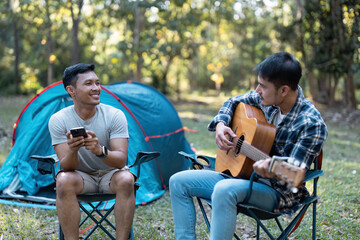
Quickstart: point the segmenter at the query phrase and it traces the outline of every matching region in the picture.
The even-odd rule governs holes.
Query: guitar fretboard
[[[270,158],[269,156],[247,142],[241,139],[239,139],[237,143],[237,147],[239,148],[240,153],[241,153],[246,156],[255,161]]]

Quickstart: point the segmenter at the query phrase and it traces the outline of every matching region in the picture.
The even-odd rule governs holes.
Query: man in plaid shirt
[[[210,123],[208,127],[209,131],[216,131],[216,143],[221,150],[231,150],[235,145],[229,140],[229,136],[236,137],[235,133],[230,129],[233,115],[240,101],[259,108],[264,112],[267,122],[276,125],[276,135],[270,155],[285,156],[296,160],[289,164],[297,166],[308,168],[321,151],[324,142],[327,136],[327,128],[320,114],[311,102],[305,99],[301,88],[298,84],[301,77],[301,67],[299,63],[290,53],[282,52],[271,55],[254,69],[258,76],[258,85],[255,92],[230,98],[221,108],[219,112]],[[212,200],[212,213],[210,239],[232,239],[236,224],[236,204],[243,201],[248,189],[248,180],[232,178],[221,173],[203,170],[199,171],[190,170],[178,173],[170,178],[170,190],[175,226],[175,239],[195,239],[195,225],[194,206],[192,202],[192,197],[197,196]],[[293,193],[290,189],[274,180],[274,173],[268,172],[270,159],[264,159],[254,163],[253,168],[260,177],[258,181],[253,184],[253,192],[248,202],[267,211],[286,211],[292,209],[301,202],[303,198],[309,194],[304,185],[300,187],[298,193]]]

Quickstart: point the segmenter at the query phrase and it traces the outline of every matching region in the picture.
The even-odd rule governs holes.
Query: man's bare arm
[[[75,170],[78,166],[78,151],[85,143],[84,138],[81,136],[73,139],[69,131],[66,135],[67,137],[67,142],[65,143],[58,144],[54,146],[55,151],[60,162],[60,165],[63,170],[68,171]]]
[[[104,163],[112,167],[117,168],[121,168],[125,166],[127,161],[128,145],[128,139],[126,138],[115,138],[110,140],[110,146],[111,150],[109,148],[108,150],[108,155],[104,158],[101,159]],[[98,139],[96,135],[91,131],[87,131],[88,136],[89,137],[85,139],[85,145],[86,149],[90,150],[93,154],[98,155],[98,156],[102,154],[102,149],[99,143],[98,144]]]

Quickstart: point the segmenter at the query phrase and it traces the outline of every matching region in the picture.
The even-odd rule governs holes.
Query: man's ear
[[[75,90],[74,86],[70,85],[69,84],[66,88],[66,90],[71,97],[73,98],[75,94]]]
[[[282,86],[281,86],[279,90],[280,90],[280,94],[283,96],[289,95],[288,94],[290,91],[290,87],[288,85],[284,85]]]

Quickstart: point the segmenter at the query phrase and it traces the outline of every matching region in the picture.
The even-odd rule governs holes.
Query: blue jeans
[[[227,239],[231,240],[235,231],[237,215],[237,209],[236,204],[243,201],[246,197],[249,184],[249,180],[228,178],[218,172],[207,170],[186,170],[175,174],[171,177],[169,183],[172,208],[175,226],[175,237],[177,240],[196,239],[195,229],[196,219],[195,206],[194,208],[193,197],[199,197],[212,200],[212,210],[210,238],[215,240],[222,239]],[[266,210],[271,211],[277,206],[279,202],[280,194],[272,188],[264,184],[254,182],[253,187],[253,191],[249,203]]]

